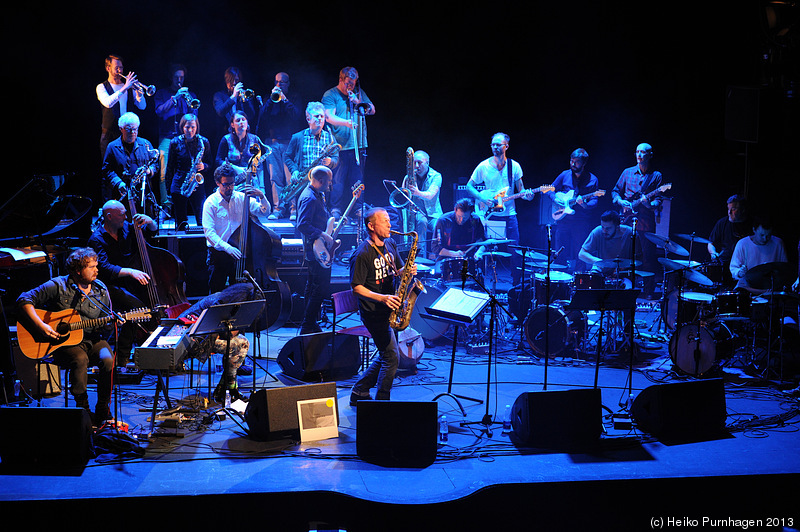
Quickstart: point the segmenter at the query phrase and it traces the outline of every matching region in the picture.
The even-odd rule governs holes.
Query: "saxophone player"
[[[287,185],[286,189],[278,191],[279,197],[283,196],[283,201],[276,205],[276,212],[270,215],[270,219],[277,219],[283,217],[284,209],[290,207],[294,210],[295,199],[303,190],[303,184],[308,183],[306,172],[318,164],[333,170],[338,164],[339,158],[338,150],[327,149],[335,144],[334,136],[325,127],[326,122],[324,106],[319,102],[311,102],[306,106],[305,115],[309,127],[292,135],[286,153],[285,163],[291,174],[291,181]],[[291,215],[290,220],[294,221],[295,217]]]
[[[211,150],[209,139],[199,134],[199,120],[195,114],[189,113],[181,117],[179,126],[182,134],[172,139],[169,144],[167,161],[166,178],[170,185],[170,192],[176,231],[188,228],[188,212],[187,207],[191,207],[197,226],[201,226],[203,205],[206,198],[203,173],[210,168],[209,163]],[[182,192],[187,179],[195,179],[197,182],[193,191],[186,197]]]
[[[369,332],[378,351],[378,356],[363,373],[351,390],[350,405],[356,407],[359,400],[370,400],[369,390],[373,387],[377,387],[375,400],[389,400],[392,385],[399,361],[399,349],[394,329],[390,325],[390,318],[392,311],[400,308],[402,302],[395,292],[395,281],[401,279],[404,274],[416,275],[416,265],[410,264],[406,273],[404,264],[397,251],[397,245],[391,237],[391,223],[387,210],[380,208],[372,208],[363,216],[367,237],[355,250],[350,260],[350,281],[353,292],[358,297],[360,314],[363,323]]]

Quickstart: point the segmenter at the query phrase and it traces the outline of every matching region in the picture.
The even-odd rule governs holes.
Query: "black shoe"
[[[92,417],[93,426],[97,427],[101,427],[106,421],[113,418],[111,414],[109,406],[106,403],[101,405],[96,405],[95,413]]]
[[[212,397],[213,401],[218,404],[223,404],[225,400],[225,389],[222,382],[219,382],[215,388],[213,392]]]
[[[248,397],[244,395],[239,391],[238,387],[236,388],[228,390],[231,398],[231,401],[234,402],[238,400],[240,400],[244,402],[248,402],[249,401]]]
[[[357,394],[354,392],[352,392],[350,398],[350,403],[349,403],[351,407],[357,407],[357,403],[360,401],[367,400],[372,400],[372,397],[369,395],[364,396]]]
[[[252,375],[253,370],[252,366],[246,364],[242,364],[237,370],[237,374],[240,375],[247,376]]]

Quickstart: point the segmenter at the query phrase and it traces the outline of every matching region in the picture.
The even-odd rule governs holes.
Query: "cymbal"
[[[674,263],[681,264],[683,267],[688,268],[694,268],[698,267],[702,265],[702,263],[696,261],[684,260],[673,260]]]
[[[641,265],[643,261],[637,260],[632,261],[629,259],[618,258],[614,259],[608,259],[599,261],[594,264],[600,268],[609,268],[630,269],[633,265],[633,267],[637,267]]]
[[[747,271],[745,275],[745,279],[750,287],[758,289],[768,289],[772,288],[777,289],[790,285],[795,278],[796,272],[791,264],[787,262],[771,262],[756,266]]]
[[[508,244],[513,242],[513,240],[507,239],[487,239],[487,240],[476,242],[472,245],[479,246],[486,246],[497,245]]]
[[[509,258],[512,256],[511,253],[505,252],[488,252],[484,254],[484,256],[488,256],[504,258]]]
[[[703,243],[708,244],[712,242],[705,238],[698,236],[694,234],[676,234],[675,236],[683,239],[695,242]]]
[[[516,253],[523,256],[527,259],[535,261],[547,261],[547,255],[534,251],[529,251],[525,252],[521,250],[517,249]]]
[[[669,252],[683,256],[689,256],[688,250],[666,237],[649,232],[645,232],[644,236],[658,247],[664,249]]]
[[[646,277],[651,277],[655,275],[653,272],[644,271],[638,270],[636,270],[635,273],[636,276],[645,278]],[[625,270],[625,271],[621,273],[628,274],[632,273],[631,270]]]
[[[418,263],[417,266],[417,271],[420,272],[428,272],[433,270],[433,267],[426,264]]]
[[[769,300],[771,299],[794,300],[800,300],[800,295],[796,294],[798,293],[783,291],[769,291],[762,293],[760,293],[758,297],[762,297]]]
[[[657,261],[667,268],[674,271],[681,270],[683,273],[684,279],[694,282],[703,286],[713,286],[714,283],[708,277],[689,266],[693,261],[678,261],[661,257],[659,257]]]
[[[426,265],[431,266],[429,265],[433,265],[436,263],[434,261],[426,258],[421,257],[417,257],[416,259],[415,257],[415,263],[421,265]]]
[[[534,262],[526,261],[526,269],[547,269],[547,261],[540,261]],[[556,263],[551,263],[550,266],[551,269],[566,269],[567,266]],[[520,266],[518,269],[522,269]]]

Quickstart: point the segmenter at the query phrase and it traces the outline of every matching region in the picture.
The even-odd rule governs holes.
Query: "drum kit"
[[[670,358],[679,371],[691,376],[700,377],[717,368],[723,360],[733,357],[738,348],[755,344],[758,329],[767,331],[767,368],[771,351],[774,323],[781,323],[788,307],[796,307],[800,296],[786,290],[796,275],[789,263],[767,263],[750,269],[744,277],[751,288],[768,291],[757,296],[744,289],[731,290],[723,284],[724,265],[715,261],[702,263],[691,260],[691,247],[694,243],[709,244],[710,240],[691,234],[675,234],[679,238],[690,241],[689,250],[666,237],[645,232],[646,237],[666,253],[657,260],[664,268],[664,276],[660,318],[667,329],[672,330],[669,346]],[[668,252],[688,258],[672,259],[667,257]],[[780,316],[775,316],[776,309],[780,312]]]

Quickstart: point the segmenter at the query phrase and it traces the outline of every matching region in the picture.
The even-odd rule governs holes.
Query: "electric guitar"
[[[537,188],[524,190],[512,195],[507,195],[509,187],[507,186],[501,189],[490,199],[483,199],[476,202],[475,211],[476,216],[482,217],[488,219],[492,216],[501,213],[505,210],[505,203],[512,200],[520,198],[528,200],[532,199],[533,194],[539,192],[544,193],[553,191],[555,187],[548,185],[543,185]],[[531,198],[524,198],[530,194]]]
[[[580,196],[574,197],[575,190],[570,190],[567,192],[556,192],[555,195],[552,214],[552,218],[557,221],[568,215],[572,215],[576,211],[572,208],[580,199],[583,203],[593,196],[598,197],[605,195],[605,190],[598,190],[594,192]]]
[[[21,322],[17,323],[17,336],[20,349],[25,356],[31,359],[43,359],[60,347],[77,345],[83,341],[84,335],[83,330],[87,328],[99,327],[116,319],[112,316],[83,320],[76,309],[67,309],[60,311],[47,311],[34,309],[39,318],[46,324],[50,325],[60,336],[56,339],[44,336],[36,327],[31,325],[30,328]],[[149,321],[152,317],[153,312],[149,309],[135,309],[120,315],[125,321]]]
[[[630,208],[626,207],[623,208],[621,213],[622,223],[626,223],[637,214],[637,208],[646,201],[650,201],[658,195],[662,194],[671,188],[672,184],[665,184],[645,195],[640,196],[634,200],[630,200],[631,204]]]
[[[327,223],[326,232],[333,240],[329,246],[320,236],[315,240],[312,246],[315,258],[320,265],[326,268],[331,268],[336,250],[341,246],[341,241],[336,238],[345,221],[347,216],[352,209],[365,187],[363,184],[357,183],[353,189],[353,197],[338,223],[335,223],[335,217],[330,217]]]

